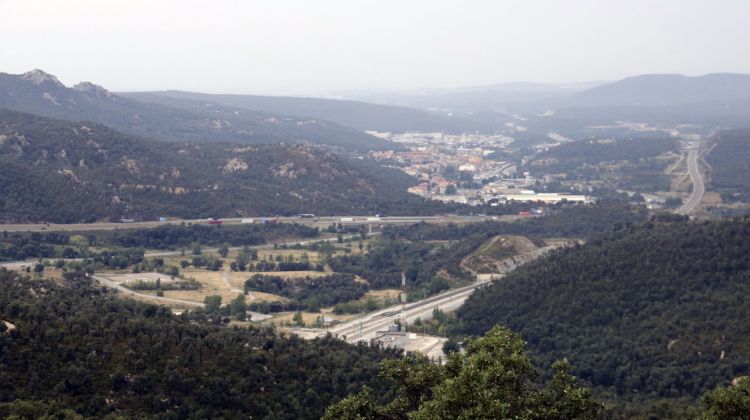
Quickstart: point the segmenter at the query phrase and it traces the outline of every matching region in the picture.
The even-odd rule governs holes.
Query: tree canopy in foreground
[[[329,407],[323,419],[471,419],[482,418],[505,419],[597,419],[604,407],[593,399],[589,390],[576,384],[576,380],[569,372],[569,366],[566,360],[558,361],[555,365],[555,373],[552,379],[542,386],[535,382],[537,374],[525,352],[525,343],[518,335],[496,325],[482,337],[468,341],[464,352],[451,352],[446,365],[436,365],[419,356],[381,362],[381,376],[394,383],[394,398],[384,404],[377,402],[368,387]]]

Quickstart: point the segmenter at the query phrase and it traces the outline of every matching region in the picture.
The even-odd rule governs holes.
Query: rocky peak
[[[20,77],[24,80],[27,80],[38,86],[44,83],[49,82],[59,86],[64,87],[64,86],[55,76],[38,69],[35,69],[24,74]]]
[[[73,89],[83,93],[95,96],[108,98],[113,96],[111,92],[101,86],[94,84],[90,82],[81,82],[73,86]]]

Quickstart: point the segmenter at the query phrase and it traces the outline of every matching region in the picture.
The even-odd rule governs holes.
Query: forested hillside
[[[503,280],[472,295],[458,312],[457,334],[482,334],[497,323],[521,334],[537,360],[547,369],[556,358],[568,357],[576,375],[594,385],[597,390],[620,402],[639,401],[640,409],[655,401],[691,401],[717,386],[728,384],[733,378],[750,374],[750,304],[746,301],[750,290],[750,218],[740,220],[713,222],[649,222],[642,226],[626,227],[591,239],[586,244],[560,251],[522,267]]]
[[[381,363],[381,376],[392,384],[395,398],[383,405],[367,387],[358,394],[350,396],[327,409],[323,420],[402,419],[431,420],[436,419],[509,419],[528,420],[567,419],[590,420],[601,418],[603,405],[593,399],[589,389],[579,386],[576,379],[569,372],[569,364],[564,359],[555,364],[555,376],[543,386],[537,379],[537,373],[525,351],[525,343],[518,335],[500,327],[495,327],[482,337],[466,341],[463,352],[452,352],[444,365],[430,363],[424,356],[408,357],[401,360],[388,360]]]
[[[94,123],[73,123],[0,109],[0,220],[74,222],[121,218],[152,219],[159,216],[198,217],[222,217],[242,215],[288,215],[304,212],[323,214],[358,214],[414,212],[425,200],[405,192],[414,179],[397,170],[377,166],[373,163],[334,155],[319,148],[302,145],[270,145],[242,146],[226,143],[207,145],[203,144],[160,142],[127,135]]]
[[[674,159],[663,158],[671,151],[676,157],[679,150],[679,142],[672,138],[668,138],[598,139],[583,140],[566,143],[539,154],[525,166],[525,170],[540,174],[555,173],[565,173],[570,180],[604,180],[614,187],[623,189],[650,192],[670,189],[669,178],[663,171]]]
[[[329,264],[334,271],[355,274],[367,280],[373,289],[397,288],[401,283],[401,273],[405,274],[407,281],[407,289],[410,299],[438,293],[454,286],[470,283],[474,278],[460,266],[461,259],[472,252],[486,240],[487,236],[481,233],[469,236],[450,244],[435,245],[421,241],[394,241],[383,238],[373,243],[367,254],[349,255],[338,256],[330,260]]]
[[[271,329],[254,327],[237,329],[212,325],[198,314],[193,315],[194,320],[171,315],[168,309],[117,298],[84,284],[75,284],[65,288],[50,282],[21,278],[17,274],[0,269],[0,320],[10,322],[12,329],[0,321],[0,417],[6,418],[12,414],[34,418],[77,414],[91,418],[101,418],[110,415],[127,418],[161,417],[166,418],[319,418],[327,406],[367,384],[378,395],[385,395],[382,383],[376,379],[379,360],[399,355],[396,351],[350,346],[341,341],[326,338],[308,341],[276,334]]]
[[[80,83],[71,88],[66,87],[53,76],[36,69],[22,75],[0,74],[0,108],[4,108],[73,121],[93,121],[126,132],[143,136],[181,141],[209,142],[224,141],[247,144],[308,143],[330,146],[343,150],[362,153],[372,149],[383,149],[389,144],[380,139],[329,121],[217,106],[207,107],[203,103],[190,107],[166,105],[160,103],[139,101],[114,94],[99,86],[86,82]]]
[[[679,145],[676,140],[669,138],[660,139],[646,138],[634,138],[636,139],[604,140],[583,140],[566,143],[542,153],[535,158],[539,165],[544,164],[540,161],[552,161],[549,165],[552,170],[559,171],[571,170],[583,165],[594,165],[605,162],[627,161],[636,162],[640,159],[654,157],[669,151],[676,151]]]
[[[722,192],[722,198],[730,202],[738,200],[750,203],[750,155],[750,130],[733,130],[720,132],[715,138],[716,146],[704,157],[710,166],[710,186]]]

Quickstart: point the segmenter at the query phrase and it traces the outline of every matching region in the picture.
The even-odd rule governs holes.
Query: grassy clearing
[[[188,305],[160,300],[156,299],[156,291],[139,291],[137,295],[120,293],[119,295],[123,298],[132,299],[143,302],[156,305],[163,306],[169,308],[173,310],[182,311],[188,309],[192,310],[198,308],[193,305]],[[148,295],[154,296],[154,298],[149,298]],[[166,297],[166,291],[165,294]]]
[[[183,271],[185,276],[193,278],[204,286],[200,289],[195,291],[175,291],[178,292],[195,292],[189,300],[200,299],[200,303],[207,295],[217,295],[222,296],[222,301],[227,302],[237,296],[237,293],[229,289],[223,280],[223,271],[216,272],[203,270],[195,270],[187,269]],[[243,291],[245,280],[253,274],[248,272],[227,272],[228,280],[231,286]],[[248,296],[248,303],[254,300],[261,301],[278,301],[285,302],[288,300],[281,296],[260,292],[251,292],[251,296]],[[173,292],[165,292],[165,296],[169,296],[166,294]]]
[[[231,250],[226,258],[220,258],[216,252],[206,252],[204,247],[204,254],[223,260],[223,269],[219,271],[212,271],[191,267],[181,268],[179,277],[194,280],[201,284],[201,288],[197,290],[172,290],[164,291],[164,297],[202,303],[207,295],[221,295],[222,302],[226,303],[236,298],[238,290],[243,290],[245,281],[252,276],[258,274],[281,277],[285,279],[302,279],[306,277],[319,277],[333,274],[327,266],[324,272],[312,271],[286,271],[254,272],[250,271],[238,272],[226,271],[226,282],[224,279],[225,271],[241,252],[237,249]],[[261,248],[254,248],[257,252],[259,261],[271,260],[276,262],[279,257],[285,261],[291,257],[296,262],[300,262],[305,254],[310,263],[315,264],[322,262],[320,252],[304,249],[274,249],[270,246]],[[334,247],[334,255],[367,253],[368,240],[362,241],[362,247],[360,251],[359,240],[344,243],[330,242]],[[278,295],[252,291],[247,298],[247,302],[288,302],[288,299]],[[181,261],[191,262],[194,256],[190,249],[185,249],[185,255],[178,255],[159,257],[152,257],[148,259],[159,258],[164,260],[165,266],[180,266]],[[381,301],[388,297],[397,296],[398,291],[384,290],[370,292],[366,295]],[[178,304],[171,304],[142,296],[137,299],[175,308],[183,308]],[[272,320],[277,323],[287,320],[290,322],[294,312],[276,314]],[[331,308],[327,308],[326,315],[335,319],[348,319],[352,315],[334,315]],[[306,323],[313,324],[319,313],[304,314]],[[156,291],[138,291],[145,295],[156,295]],[[164,274],[161,281],[169,278]],[[357,277],[356,281],[367,282]],[[129,269],[121,274],[130,273]],[[46,270],[45,275],[51,270]]]
[[[303,254],[307,254],[308,258],[311,263],[319,263],[319,254],[314,251],[305,250],[283,249],[263,249],[258,251],[258,256],[259,260],[266,260],[270,256],[275,261],[277,256],[282,256],[284,259],[291,255],[295,261],[300,261],[303,255]]]
[[[331,308],[327,308],[318,313],[302,312],[302,317],[303,321],[307,327],[313,327],[318,317],[323,316],[342,322],[355,318],[355,315],[347,314],[343,314],[339,315],[332,312]],[[271,317],[263,322],[267,323],[273,322],[277,325],[284,324],[294,324],[293,319],[295,312],[283,312],[275,314],[272,319]]]
[[[186,269],[182,271],[182,276],[186,278],[192,278],[199,282],[202,287],[196,290],[165,291],[164,296],[166,297],[193,301],[198,302],[203,302],[205,297],[211,295],[216,295],[221,296],[223,302],[228,302],[235,298],[239,294],[235,291],[232,291],[224,282],[222,278],[222,272],[217,272]]]
[[[398,298],[400,290],[396,289],[384,289],[382,290],[372,290],[367,292],[360,300],[365,301],[369,298],[371,298],[382,301],[387,298],[394,299]]]
[[[320,277],[332,274],[329,272],[305,271],[268,271],[266,272],[249,272],[235,273],[238,274],[242,274],[243,276],[241,282],[237,287],[243,287],[246,279],[255,275],[275,276],[291,280],[298,279],[302,279],[308,277]]]

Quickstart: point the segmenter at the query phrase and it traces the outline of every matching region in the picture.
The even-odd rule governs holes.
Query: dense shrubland
[[[674,218],[670,221],[652,221],[640,226],[622,227],[612,232],[591,238],[586,244],[563,250],[522,267],[503,280],[474,294],[457,313],[457,322],[449,330],[455,335],[480,335],[498,322],[517,332],[527,341],[534,359],[546,370],[556,358],[569,357],[574,367],[574,373],[602,393],[624,404],[628,401],[642,408],[663,400],[684,405],[717,386],[750,372],[750,307],[746,300],[750,290],[750,219],[714,222],[691,222]]]
[[[0,319],[10,321],[17,329],[0,333],[0,415],[27,413],[31,417],[77,413],[83,416],[101,418],[107,415],[130,417],[195,418],[217,417],[250,418],[318,418],[327,406],[348,394],[358,392],[365,383],[384,396],[385,390],[376,376],[380,360],[396,356],[399,352],[351,345],[329,338],[308,341],[276,334],[273,330],[261,327],[233,328],[207,323],[199,313],[189,316],[173,316],[168,309],[118,298],[88,285],[82,276],[65,287],[46,281],[23,278],[12,272],[0,270]]]

